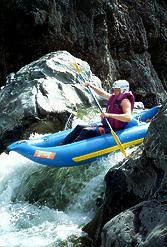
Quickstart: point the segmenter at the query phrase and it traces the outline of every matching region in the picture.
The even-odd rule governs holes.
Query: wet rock
[[[101,82],[97,77],[93,75],[88,64],[81,60],[74,57],[69,53],[65,51],[60,51],[56,52],[50,53],[31,63],[25,66],[15,73],[12,73],[8,76],[6,84],[0,91],[0,124],[1,144],[3,148],[8,142],[22,138],[24,133],[24,138],[28,138],[31,132],[35,131],[39,133],[51,133],[63,129],[70,114],[74,114],[80,105],[89,106],[92,100],[90,94],[85,89],[84,84],[84,80],[89,80],[100,86]],[[77,68],[76,63],[78,63]]]
[[[166,231],[167,221],[167,206],[165,202],[161,201],[146,201],[148,202],[143,202],[127,210],[116,216],[104,226],[102,233],[102,242],[101,247],[116,246],[122,246],[120,247],[129,246],[153,246],[151,247],[158,246],[156,247],[166,246],[167,242],[167,235]]]
[[[149,246],[158,246],[156,247],[166,246],[167,232],[166,233],[167,221],[166,213],[167,211],[167,157],[167,137],[166,139],[167,125],[166,123],[167,119],[167,100],[160,109],[159,113],[155,117],[151,123],[143,145],[132,154],[128,159],[109,170],[105,177],[105,182],[106,186],[104,202],[95,218],[83,228],[94,241],[95,246]]]

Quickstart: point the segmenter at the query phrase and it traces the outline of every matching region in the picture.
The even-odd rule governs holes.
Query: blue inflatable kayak
[[[14,151],[26,157],[31,160],[40,164],[55,167],[62,167],[77,166],[83,164],[89,163],[99,158],[119,149],[112,135],[113,134],[107,134],[73,143],[62,146],[57,146],[65,137],[72,129],[58,132],[41,138],[37,138],[32,140],[24,140],[13,143],[6,148],[10,151]],[[144,122],[148,119],[152,119],[157,113],[160,107],[158,106],[149,109],[144,111],[139,114],[134,115],[132,121],[130,121],[124,130],[117,131],[116,133],[124,147],[124,148],[142,143],[144,138],[145,137],[150,123]],[[141,121],[136,121],[139,119]]]

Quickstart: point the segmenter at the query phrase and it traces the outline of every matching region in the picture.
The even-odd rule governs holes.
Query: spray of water
[[[14,152],[10,152],[9,155],[3,152],[0,156],[0,162],[1,166],[0,173],[0,246],[5,247],[40,247],[44,246],[53,247],[65,246],[72,247],[77,246],[76,239],[83,234],[81,227],[89,222],[95,214],[97,209],[96,202],[96,198],[104,192],[104,176],[110,168],[116,164],[124,158],[120,152],[110,154],[107,158],[103,158],[88,165],[84,165],[79,167],[61,168],[50,168],[33,162]],[[126,150],[128,153],[132,152],[135,148]],[[30,138],[35,138],[31,136]]]
[[[81,228],[92,219],[96,211],[96,199],[104,190],[104,186],[103,182],[104,176],[109,169],[111,167],[124,158],[120,152],[111,154],[108,158],[104,158],[98,161],[85,166],[77,167],[54,169],[39,165],[30,161],[16,153],[10,152],[9,156],[3,152],[0,156],[1,169],[0,170],[0,229],[0,246],[14,247],[15,246],[24,247],[31,246],[35,247],[50,246],[70,246],[74,246],[74,240],[83,234]],[[51,182],[45,184],[44,193],[40,192],[36,189],[43,179],[44,175],[52,177]],[[27,195],[38,194],[38,200],[34,201]],[[53,205],[52,201],[59,203]],[[52,191],[47,194],[46,191]],[[59,186],[57,191],[56,186]],[[49,205],[48,201],[52,202]],[[56,191],[54,191],[53,186]]]

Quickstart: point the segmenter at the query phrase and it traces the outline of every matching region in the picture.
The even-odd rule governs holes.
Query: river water
[[[121,152],[112,153],[106,158],[101,159],[88,165],[84,165],[79,167],[59,168],[52,168],[37,164],[14,152],[10,152],[9,154],[3,153],[0,156],[0,247],[53,247],[75,247],[79,246],[79,237],[84,235],[81,228],[90,221],[97,211],[96,200],[104,191],[104,177],[108,170],[124,158]],[[136,147],[127,150],[127,153],[131,153]],[[74,120],[74,125],[76,124]]]
[[[51,168],[36,164],[29,160],[14,152],[10,152],[10,154],[2,153],[0,156],[0,165],[1,163],[0,175],[0,246],[14,247],[15,246],[19,247],[66,246],[77,246],[77,238],[83,235],[81,228],[92,219],[97,210],[96,199],[104,190],[104,176],[109,169],[119,161],[123,159],[123,155],[119,152],[112,154],[108,157],[84,166],[67,168]]]

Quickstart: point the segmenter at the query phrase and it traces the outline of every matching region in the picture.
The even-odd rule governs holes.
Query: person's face
[[[121,94],[121,90],[118,88],[113,88],[112,91],[115,95],[117,95]]]

